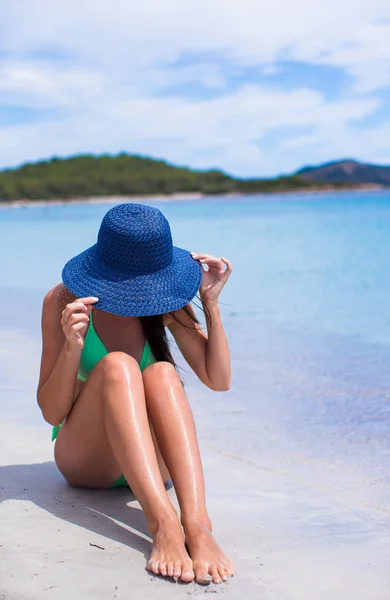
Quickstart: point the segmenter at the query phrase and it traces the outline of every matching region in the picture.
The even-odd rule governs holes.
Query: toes
[[[166,576],[167,574],[167,566],[166,562],[164,562],[160,561],[158,565],[159,565],[159,571],[162,576]]]
[[[210,570],[212,577],[212,579],[215,584],[219,584],[222,583],[221,576],[220,578],[219,572],[217,567],[212,567]]]
[[[231,563],[228,561],[224,562],[221,565],[225,572],[228,577],[233,576],[234,574],[234,569],[232,563]]]
[[[228,575],[224,566],[220,565],[218,567],[218,571],[221,579],[223,582],[227,581]]]
[[[203,564],[204,565],[198,565],[194,568],[195,572],[195,577],[196,581],[198,584],[207,585],[212,582],[212,576],[208,573],[208,569],[207,565]]]
[[[180,578],[181,574],[181,565],[180,561],[175,561],[173,565],[173,576],[176,578]]]
[[[230,576],[234,576],[235,574],[235,569],[232,562],[229,561],[228,563],[228,567],[227,569],[228,573]]]
[[[169,577],[173,577],[174,573],[174,571],[173,562],[168,562],[167,565],[167,574]]]
[[[196,581],[198,584],[207,585],[211,583],[213,579],[211,575],[207,573],[204,573],[196,577]]]
[[[232,562],[228,559],[219,564],[222,566],[228,576],[233,576],[235,572],[234,569]]]
[[[159,565],[157,561],[149,560],[146,567],[147,569],[157,575],[159,574]]]
[[[193,581],[194,577],[195,577],[194,572],[190,565],[189,565],[184,564],[182,568],[181,580],[185,582],[189,582]]]

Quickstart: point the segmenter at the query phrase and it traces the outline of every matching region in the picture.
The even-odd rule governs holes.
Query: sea
[[[234,270],[221,295],[221,313],[230,345],[233,371],[232,389],[225,393],[208,391],[196,378],[179,354],[178,362],[194,412],[201,444],[257,467],[282,472],[304,485],[327,486],[338,494],[349,493],[387,511],[390,482],[390,191],[238,196],[166,201],[140,200],[159,208],[170,221],[174,244],[192,251],[229,257]],[[10,400],[1,404],[3,416],[21,423],[28,420],[47,428],[48,441],[51,428],[43,422],[34,395],[39,370],[41,305],[45,293],[60,280],[64,262],[95,242],[100,221],[112,203],[64,203],[0,208],[0,381]],[[195,309],[204,325],[201,308]]]

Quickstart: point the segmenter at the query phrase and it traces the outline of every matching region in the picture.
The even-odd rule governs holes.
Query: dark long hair
[[[164,324],[164,314],[142,317],[141,316],[141,321],[144,333],[145,336],[157,361],[165,361],[171,363],[176,369],[177,366],[172,355],[169,342]],[[190,323],[184,323],[175,312],[169,314],[174,320],[185,328],[194,330],[199,323],[199,321],[189,306],[184,306],[182,309],[188,318],[189,317]],[[208,309],[202,308],[207,320],[208,318]]]

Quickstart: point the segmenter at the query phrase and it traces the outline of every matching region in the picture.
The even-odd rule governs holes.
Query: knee
[[[172,382],[172,380],[176,380],[180,381],[180,378],[175,367],[170,363],[166,361],[159,361],[148,366],[143,372],[143,376],[145,380],[149,380],[154,381],[158,380],[160,383],[167,382]]]
[[[101,359],[95,368],[102,377],[104,381],[118,382],[129,381],[129,376],[135,376],[140,373],[139,365],[135,359],[129,355],[123,352],[110,352]]]

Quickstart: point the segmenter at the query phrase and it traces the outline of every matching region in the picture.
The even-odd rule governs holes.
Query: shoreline
[[[232,192],[217,194],[207,194],[200,192],[188,192],[169,194],[125,195],[77,197],[67,199],[59,198],[35,200],[28,199],[8,201],[0,201],[0,208],[41,207],[51,205],[84,204],[114,204],[122,202],[131,202],[136,200],[141,203],[149,201],[162,202],[173,202],[190,201],[202,199],[225,198],[230,198],[244,196],[263,196],[267,197],[272,196],[302,194],[323,194],[343,192],[370,192],[390,190],[390,187],[374,184],[364,184],[360,186],[353,186],[337,187],[330,185],[307,188],[307,187],[287,190],[264,192]]]
[[[169,194],[171,195],[158,194],[144,195],[140,196],[136,195],[98,196],[82,197],[78,197],[66,199],[61,198],[41,200],[20,200],[0,202],[0,208],[5,207],[9,208],[16,207],[29,207],[55,205],[80,204],[115,204],[121,202],[130,202],[136,200],[140,202],[145,201],[170,201],[174,202],[179,201],[197,200],[206,197],[206,194],[197,193]]]

